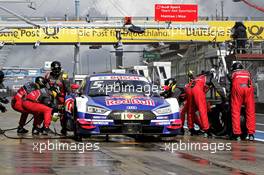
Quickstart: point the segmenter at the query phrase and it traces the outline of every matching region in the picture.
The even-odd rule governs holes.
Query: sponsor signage
[[[143,58],[147,60],[156,60],[160,59],[160,54],[151,52],[144,51],[146,52],[143,52]]]
[[[178,27],[167,29],[163,28],[157,29],[145,29],[145,32],[141,34],[126,32],[126,30],[121,30],[122,36],[122,44],[138,43],[140,44],[149,43],[168,42],[174,43],[178,41],[209,42],[207,41],[218,42],[222,42],[231,40],[231,28],[235,25],[235,21],[199,21],[194,24],[192,22],[188,23],[176,23]],[[107,28],[109,29],[83,28],[57,28],[51,31],[40,28],[24,28],[22,29],[11,29],[6,32],[0,32],[0,41],[6,44],[35,44],[37,41],[41,44],[55,44],[59,45],[68,44],[74,44],[78,43],[91,45],[94,44],[111,44],[119,42],[116,37],[116,29]],[[244,24],[247,28],[248,38],[257,41],[263,41],[264,37],[264,21],[245,21]]]
[[[140,105],[151,106],[155,106],[155,104],[154,100],[150,99],[106,99],[106,105],[108,106],[123,105],[133,104],[134,105]]]
[[[197,21],[198,19],[198,5],[194,4],[156,4],[155,7],[155,21],[173,21],[190,22]]]

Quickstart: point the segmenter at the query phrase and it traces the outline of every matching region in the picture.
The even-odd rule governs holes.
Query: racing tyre
[[[216,105],[215,107],[211,108],[211,110],[212,111],[208,112],[208,118],[210,125],[210,129],[213,134],[217,136],[222,136],[227,134],[228,128],[228,119],[230,115],[230,114],[229,110],[225,110],[227,109],[223,106],[221,105]]]
[[[241,132],[242,130],[241,139],[244,140],[245,140],[248,135],[247,133],[246,120],[246,114],[245,109],[243,106],[241,110],[240,122]]]
[[[216,107],[210,109],[212,110],[208,113],[208,117],[210,124],[211,130],[215,135],[220,136],[228,135],[230,138],[234,138],[234,136],[232,128],[232,119],[230,107],[226,105],[216,105]],[[241,109],[240,122],[240,126],[242,131],[241,138],[243,140],[247,137],[246,118],[245,108],[243,106]]]

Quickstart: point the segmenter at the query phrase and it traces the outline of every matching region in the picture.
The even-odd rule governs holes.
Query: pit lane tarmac
[[[91,174],[102,175],[106,174],[115,175],[121,175],[125,174],[138,175],[142,174],[147,175],[175,175],[226,174],[237,175],[241,174],[246,175],[263,174],[263,168],[264,158],[263,154],[264,150],[263,143],[259,142],[249,142],[245,141],[241,142],[231,141],[223,139],[207,139],[202,137],[178,136],[174,138],[166,138],[162,140],[151,137],[147,137],[140,141],[138,141],[130,137],[118,135],[119,136],[111,136],[108,143],[103,136],[94,137],[85,139],[82,144],[71,139],[51,139],[43,137],[40,139],[9,139],[1,135],[0,138],[0,174],[82,174]],[[192,149],[186,150],[181,150],[175,148],[181,143],[197,143],[205,145],[230,144],[232,149],[223,151],[201,150],[196,150]],[[11,111],[0,116],[0,128],[4,129],[16,126],[18,119],[18,114]],[[51,144],[61,144],[76,145],[73,149],[64,149],[54,146],[53,150],[43,149],[40,154],[40,147],[35,148],[36,144],[46,145]],[[6,135],[17,137],[16,131],[10,131]],[[88,149],[77,149],[86,144],[88,144]],[[31,133],[26,135],[31,138]],[[59,124],[53,125],[57,128]],[[30,123],[28,129],[32,128]]]

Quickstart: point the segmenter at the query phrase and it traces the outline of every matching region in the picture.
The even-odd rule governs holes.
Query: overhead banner
[[[155,21],[169,21],[167,22],[174,21],[189,22],[193,22],[198,20],[198,5],[196,4],[156,4],[155,7]]]
[[[124,44],[144,44],[162,42],[166,43],[185,42],[222,42],[231,40],[231,30],[235,23],[234,21],[200,21],[196,23],[173,23],[176,27],[172,27],[169,29],[159,28],[161,29],[145,29],[145,32],[141,34],[129,32],[126,30],[121,30],[121,39]],[[60,27],[56,28],[45,28],[11,29],[0,32],[0,42],[4,42],[6,44],[33,44],[37,42],[41,44],[73,44],[77,43],[84,44],[112,44],[118,42],[116,35],[117,29],[108,29],[76,28],[63,28]],[[263,41],[264,37],[264,21],[249,21],[244,23],[247,28],[248,38],[255,41]]]

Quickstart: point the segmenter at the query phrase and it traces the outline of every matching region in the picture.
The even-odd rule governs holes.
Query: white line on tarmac
[[[264,133],[264,131],[256,130],[256,132],[263,133]]]
[[[256,125],[259,125],[264,126],[264,124],[262,123],[256,123]]]
[[[256,141],[264,142],[264,140],[262,139],[255,138]]]
[[[255,138],[256,141],[264,142],[264,139]],[[257,131],[255,132],[264,133],[264,131],[256,130]],[[185,124],[184,127],[184,128],[188,128]]]

